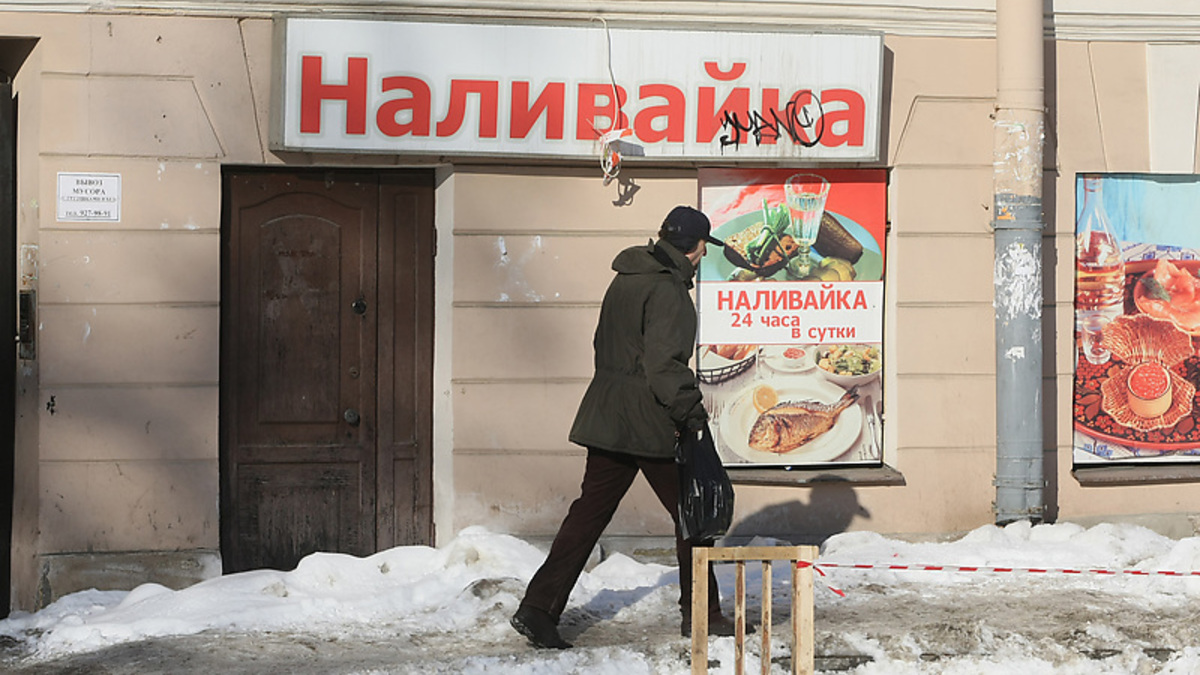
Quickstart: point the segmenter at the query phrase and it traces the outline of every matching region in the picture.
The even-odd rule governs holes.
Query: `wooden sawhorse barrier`
[[[708,673],[708,565],[712,562],[736,562],[735,609],[735,675],[744,675],[745,640],[746,636],[745,561],[762,561],[762,590],[761,655],[762,675],[769,675],[771,669],[770,648],[771,631],[772,561],[787,561],[791,563],[791,580],[792,674],[797,675],[812,675],[814,671],[814,629],[813,568],[811,564],[801,567],[796,562],[814,563],[818,555],[818,548],[814,546],[768,547],[726,547],[714,548],[695,546],[693,550],[691,673],[699,675]]]

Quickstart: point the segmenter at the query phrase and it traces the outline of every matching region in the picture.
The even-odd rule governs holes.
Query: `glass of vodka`
[[[798,245],[794,270],[797,277],[805,276],[810,272],[814,263],[811,254],[811,248],[818,235],[830,186],[825,178],[816,174],[800,173],[789,177],[784,184],[785,198],[788,209],[792,236]]]

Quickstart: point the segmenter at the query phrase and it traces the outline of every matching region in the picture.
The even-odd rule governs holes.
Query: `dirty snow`
[[[147,583],[129,592],[94,590],[73,594],[34,614],[17,613],[0,623],[0,669],[17,673],[98,672],[112,673],[355,673],[365,675],[417,673],[660,675],[689,673],[689,641],[678,634],[677,569],[613,554],[582,575],[563,620],[562,633],[576,648],[558,653],[534,650],[507,625],[526,583],[543,559],[543,552],[520,539],[471,526],[441,548],[399,547],[364,558],[324,553],[309,556],[293,571],[258,570],[215,578],[178,591]],[[827,564],[815,590],[817,671],[871,675],[921,673],[1006,675],[1172,673],[1200,673],[1200,576],[1135,576],[1128,570],[1189,572],[1200,567],[1200,538],[1170,539],[1134,525],[1013,524],[1006,527],[984,526],[950,543],[908,543],[869,532],[842,533],[827,539],[818,562]],[[787,639],[788,575],[781,567],[774,574],[773,673],[791,672]],[[1108,569],[1122,574],[1007,573],[850,569],[849,564]],[[733,638],[712,638],[709,651],[712,672],[733,673]],[[757,565],[747,565],[750,617],[758,615],[761,574]],[[727,614],[731,607],[733,568],[723,565],[717,570]],[[748,640],[747,672],[760,672],[758,635]]]

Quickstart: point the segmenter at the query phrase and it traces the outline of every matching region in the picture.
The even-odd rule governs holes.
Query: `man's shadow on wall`
[[[816,482],[808,489],[808,502],[798,499],[770,506],[739,520],[727,534],[725,539],[728,544],[739,545],[758,537],[767,537],[787,541],[795,545],[821,545],[831,536],[845,531],[855,518],[871,519],[871,513],[860,504],[854,488],[842,481]]]

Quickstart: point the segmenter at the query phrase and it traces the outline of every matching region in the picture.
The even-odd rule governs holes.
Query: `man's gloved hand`
[[[677,463],[686,464],[690,459],[699,442],[700,430],[696,430],[690,429],[685,426],[676,430],[677,442],[677,458],[676,456]]]
[[[703,407],[697,407],[697,409],[690,414],[684,424],[684,429],[691,432],[698,432],[704,429],[708,420],[708,416]]]

